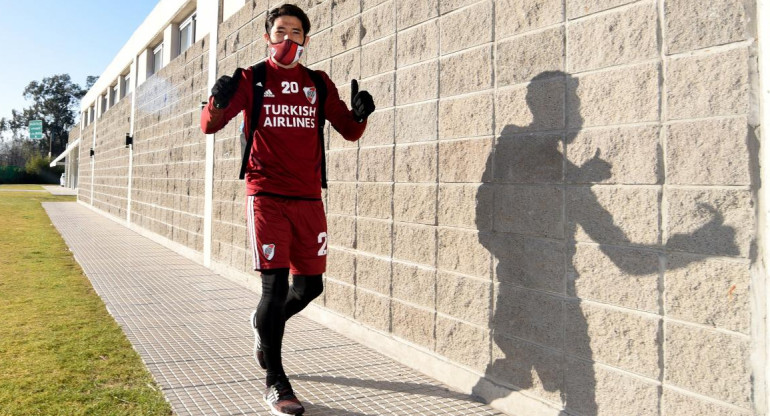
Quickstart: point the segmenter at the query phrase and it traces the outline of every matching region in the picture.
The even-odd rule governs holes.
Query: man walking
[[[237,70],[233,77],[221,76],[212,89],[212,95],[201,114],[201,129],[207,134],[217,132],[241,111],[244,115],[244,129],[247,140],[242,169],[247,188],[247,221],[255,270],[261,271],[262,297],[251,320],[255,335],[255,357],[261,367],[267,369],[265,399],[274,415],[301,415],[305,410],[294,394],[282,365],[281,348],[286,320],[303,309],[323,291],[322,275],[325,271],[328,239],[326,219],[321,198],[321,187],[325,184],[323,134],[323,122],[327,119],[346,140],[354,141],[360,138],[366,126],[366,118],[376,109],[371,96],[367,91],[358,91],[357,81],[352,82],[352,112],[340,98],[335,85],[324,72],[308,70],[298,62],[309,40],[310,23],[306,14],[297,6],[285,4],[270,11],[266,20],[264,37],[270,55],[265,63]],[[288,281],[290,272],[293,276],[291,287]]]

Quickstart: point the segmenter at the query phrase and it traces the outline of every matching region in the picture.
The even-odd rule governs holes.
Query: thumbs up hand
[[[354,78],[351,82],[351,104],[353,116],[357,122],[362,123],[376,108],[371,95],[366,91],[359,91],[358,81]]]

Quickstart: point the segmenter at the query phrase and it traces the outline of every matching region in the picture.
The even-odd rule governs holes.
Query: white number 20
[[[285,81],[281,83],[281,84],[283,88],[282,92],[283,94],[298,93],[298,83],[296,82],[289,82]]]
[[[321,232],[318,236],[318,243],[322,243],[322,245],[318,252],[318,256],[325,256],[327,253],[327,244],[328,242],[327,237],[327,233],[325,232]]]

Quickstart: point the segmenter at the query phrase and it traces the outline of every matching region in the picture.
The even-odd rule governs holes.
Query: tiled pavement
[[[45,209],[97,291],[163,390],[175,413],[181,415],[238,415],[269,414],[261,398],[264,374],[251,357],[253,338],[248,322],[251,311],[258,301],[257,294],[77,203],[44,203]],[[296,392],[305,405],[307,416],[336,415],[503,415],[467,395],[452,391],[435,381],[350,340],[302,316],[297,316],[288,321],[284,343],[284,364]]]

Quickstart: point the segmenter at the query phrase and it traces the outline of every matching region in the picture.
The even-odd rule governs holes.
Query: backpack
[[[243,126],[248,128],[248,134],[242,131],[241,136],[241,143],[242,161],[239,175],[239,179],[245,179],[245,173],[253,143],[253,138],[261,111],[264,91],[264,86],[266,79],[266,65],[264,61],[252,66],[253,76],[252,84],[253,90],[253,100],[249,126]],[[321,75],[316,71],[303,67],[306,69],[312,81],[315,85],[319,104],[318,107],[318,136],[320,141],[321,157],[321,185],[325,190],[327,186],[324,136],[325,114],[324,106],[327,93],[326,85]],[[233,75],[233,79],[241,79],[242,68],[238,68]]]

